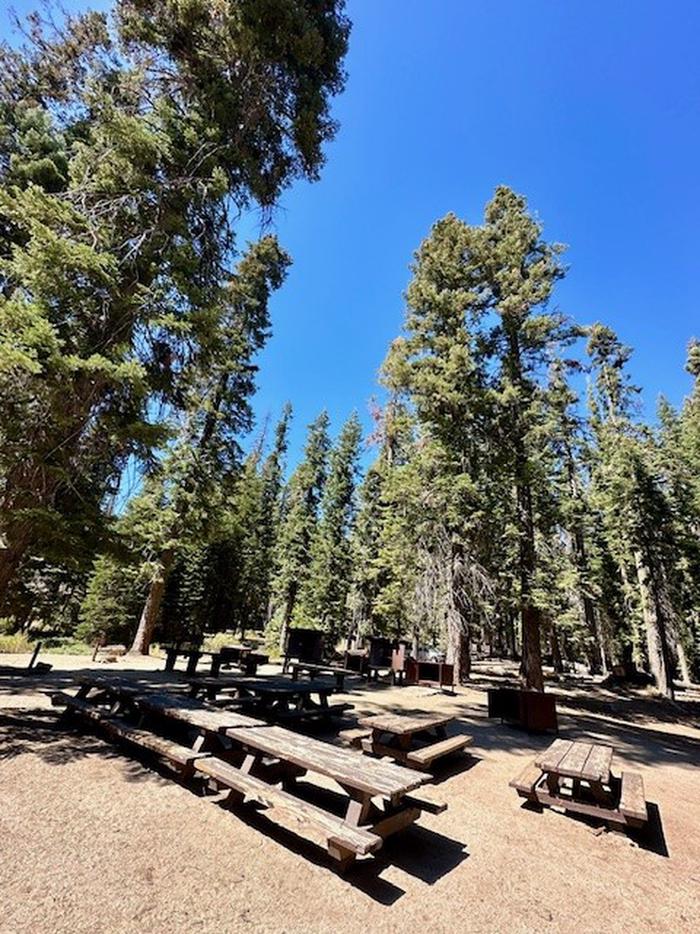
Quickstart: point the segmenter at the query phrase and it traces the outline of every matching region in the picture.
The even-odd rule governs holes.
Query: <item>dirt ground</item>
[[[157,659],[91,665],[85,657],[45,656],[55,666],[49,674],[27,678],[0,672],[0,931],[15,934],[53,934],[87,932],[359,932],[363,931],[482,932],[691,932],[700,928],[700,689],[682,691],[675,708],[633,692],[608,692],[584,678],[549,685],[558,695],[561,736],[603,741],[615,746],[614,772],[629,767],[642,772],[651,820],[648,832],[633,838],[603,830],[598,823],[546,809],[540,813],[524,804],[507,783],[552,737],[531,735],[487,718],[485,687],[509,673],[507,667],[484,661],[477,665],[472,685],[449,697],[420,687],[356,686],[347,696],[359,713],[390,709],[445,710],[458,717],[453,729],[475,737],[469,753],[437,774],[430,793],[447,801],[449,809],[440,815],[423,815],[415,826],[391,839],[376,857],[361,861],[344,877],[338,874],[323,851],[279,829],[250,809],[227,810],[91,734],[61,729],[48,695],[55,689],[71,689],[78,671],[89,666],[156,682],[166,678]],[[0,656],[0,665],[21,665],[22,656]]]

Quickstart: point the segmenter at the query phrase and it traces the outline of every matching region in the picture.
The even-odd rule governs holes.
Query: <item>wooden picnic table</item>
[[[350,675],[357,674],[357,672],[346,668],[329,664],[305,662],[300,661],[292,663],[291,668],[292,680],[297,681],[306,674],[311,678],[318,676],[327,675],[333,677],[335,680],[336,689],[341,692],[344,688],[344,680],[346,675]]]
[[[320,680],[291,681],[286,678],[257,678],[242,677],[229,679],[213,678],[190,679],[190,693],[193,698],[204,692],[211,701],[220,695],[233,695],[234,700],[240,702],[265,719],[284,721],[305,721],[337,715],[350,708],[350,704],[329,704],[328,698],[337,690],[332,682]]]
[[[222,667],[227,668],[235,665],[248,675],[256,676],[258,666],[269,663],[269,655],[260,652],[250,646],[240,645],[230,645],[228,646],[222,646],[220,650],[221,662]]]
[[[428,778],[392,763],[367,759],[361,754],[274,726],[235,711],[214,710],[189,697],[145,690],[137,685],[97,678],[83,681],[79,698],[59,693],[56,698],[67,710],[103,727],[108,734],[138,746],[176,763],[187,777],[198,776],[216,787],[228,789],[234,801],[252,800],[290,818],[295,828],[307,826],[323,839],[331,855],[345,868],[359,855],[370,853],[381,847],[383,839],[415,821],[423,810],[439,814],[446,806],[413,793]],[[348,796],[344,814],[338,815],[293,794],[297,779],[308,773],[330,777]],[[142,728],[144,719],[155,724],[173,723],[173,729],[188,737],[186,745]],[[142,718],[137,726],[129,725],[128,718],[136,715]]]
[[[210,665],[210,672],[211,676],[217,676],[221,665],[221,654],[217,651],[206,651],[199,649],[182,649],[177,646],[163,646],[166,653],[165,671],[173,671],[178,657],[182,656],[187,659],[186,672],[189,674],[194,674],[202,657],[209,656],[211,660]]]
[[[472,742],[472,737],[464,735],[448,737],[445,727],[454,721],[455,717],[432,713],[408,714],[385,713],[361,718],[358,724],[371,730],[371,735],[361,740],[362,750],[371,755],[390,756],[398,761],[419,769],[427,769],[438,759],[462,749]]]
[[[611,769],[614,750],[608,745],[588,742],[557,739],[545,750],[510,784],[521,796],[544,805],[554,806],[600,818],[615,826],[642,826],[648,819],[641,774],[634,772],[623,772],[620,779],[613,777]]]

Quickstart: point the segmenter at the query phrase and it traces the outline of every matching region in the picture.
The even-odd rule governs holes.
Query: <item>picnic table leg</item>
[[[546,775],[546,781],[549,793],[554,797],[557,797],[559,793],[559,775],[553,772],[548,772]]]
[[[218,677],[220,670],[222,661],[220,653],[216,653],[212,655],[210,673],[212,677]]]
[[[188,661],[186,670],[187,674],[195,674],[198,663],[201,657],[201,653],[197,651],[193,651],[188,654]]]
[[[349,826],[358,827],[367,822],[372,804],[371,795],[343,786],[345,790],[350,796],[344,820]]]
[[[177,651],[172,648],[166,648],[166,656],[165,671],[170,671],[174,670],[175,665],[177,657]]]

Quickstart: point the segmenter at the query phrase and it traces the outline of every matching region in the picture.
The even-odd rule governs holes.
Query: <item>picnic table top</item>
[[[334,693],[335,685],[331,682],[317,679],[303,680],[291,680],[287,678],[278,677],[262,678],[243,677],[236,679],[231,679],[231,684],[235,684],[260,695],[290,695]]]
[[[160,693],[145,692],[138,694],[136,702],[146,710],[182,721],[209,732],[220,733],[231,727],[248,728],[265,725],[264,721],[259,720],[234,711],[226,711],[214,710],[191,698],[164,692]]]
[[[609,781],[613,752],[613,748],[607,745],[585,742],[557,739],[535,759],[535,765],[543,771],[566,777],[605,783]]]
[[[449,715],[425,713],[413,714],[383,713],[362,718],[358,721],[361,726],[396,735],[406,735],[436,728],[452,722],[455,718]]]
[[[350,787],[369,794],[396,799],[425,783],[429,777],[395,764],[367,758],[357,751],[347,749],[273,725],[266,725],[260,728],[248,729],[241,727],[232,727],[224,731],[228,737],[248,747],[284,760],[316,773],[326,775],[345,787]]]
[[[354,670],[345,668],[345,667],[331,663],[307,662],[300,661],[291,663],[292,669],[305,669],[309,671],[314,671],[318,672],[323,671],[340,674],[345,674],[352,675],[358,673]]]
[[[162,692],[138,691],[134,701],[144,709],[184,722],[207,732],[222,733],[247,747],[298,765],[311,771],[331,777],[341,785],[375,795],[397,799],[429,780],[429,776],[389,763],[368,759],[358,752],[340,747],[275,726],[237,712],[214,710],[191,698]]]
[[[287,678],[257,678],[242,676],[226,677],[200,676],[187,679],[189,685],[207,688],[218,688],[223,691],[243,688],[247,691],[262,695],[283,695],[288,696],[318,693],[334,693],[335,685],[329,681],[315,680],[291,680]]]

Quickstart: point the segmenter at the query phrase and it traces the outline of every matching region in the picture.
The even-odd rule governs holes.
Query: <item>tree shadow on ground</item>
[[[692,736],[635,724],[631,722],[608,721],[604,717],[588,716],[583,712],[572,711],[559,716],[560,723],[559,738],[587,740],[609,744],[621,755],[632,762],[652,766],[673,765],[684,768],[696,768],[700,758],[700,739]],[[495,718],[488,718],[484,712],[476,712],[472,704],[458,705],[459,728],[473,735],[475,747],[489,751],[522,752],[536,753],[548,747],[555,737],[550,733],[530,733],[517,726],[501,722]]]
[[[61,722],[60,713],[45,709],[28,709],[14,708],[6,711],[0,710],[0,763],[28,753],[36,756],[49,765],[62,766],[91,757],[100,757],[114,762],[120,769],[123,778],[129,782],[156,781],[164,786],[173,776],[169,770],[147,756],[127,756],[121,748],[84,729],[82,724]]]
[[[145,688],[156,688],[161,690],[167,686],[181,691],[187,687],[186,678],[190,677],[184,672],[149,671],[142,669],[130,669],[102,666],[98,668],[58,669],[29,675],[21,669],[13,673],[0,672],[0,697],[9,696],[44,694],[49,695],[53,692],[76,688],[81,677],[91,673],[97,676],[107,676],[112,675],[116,678],[131,680]]]

